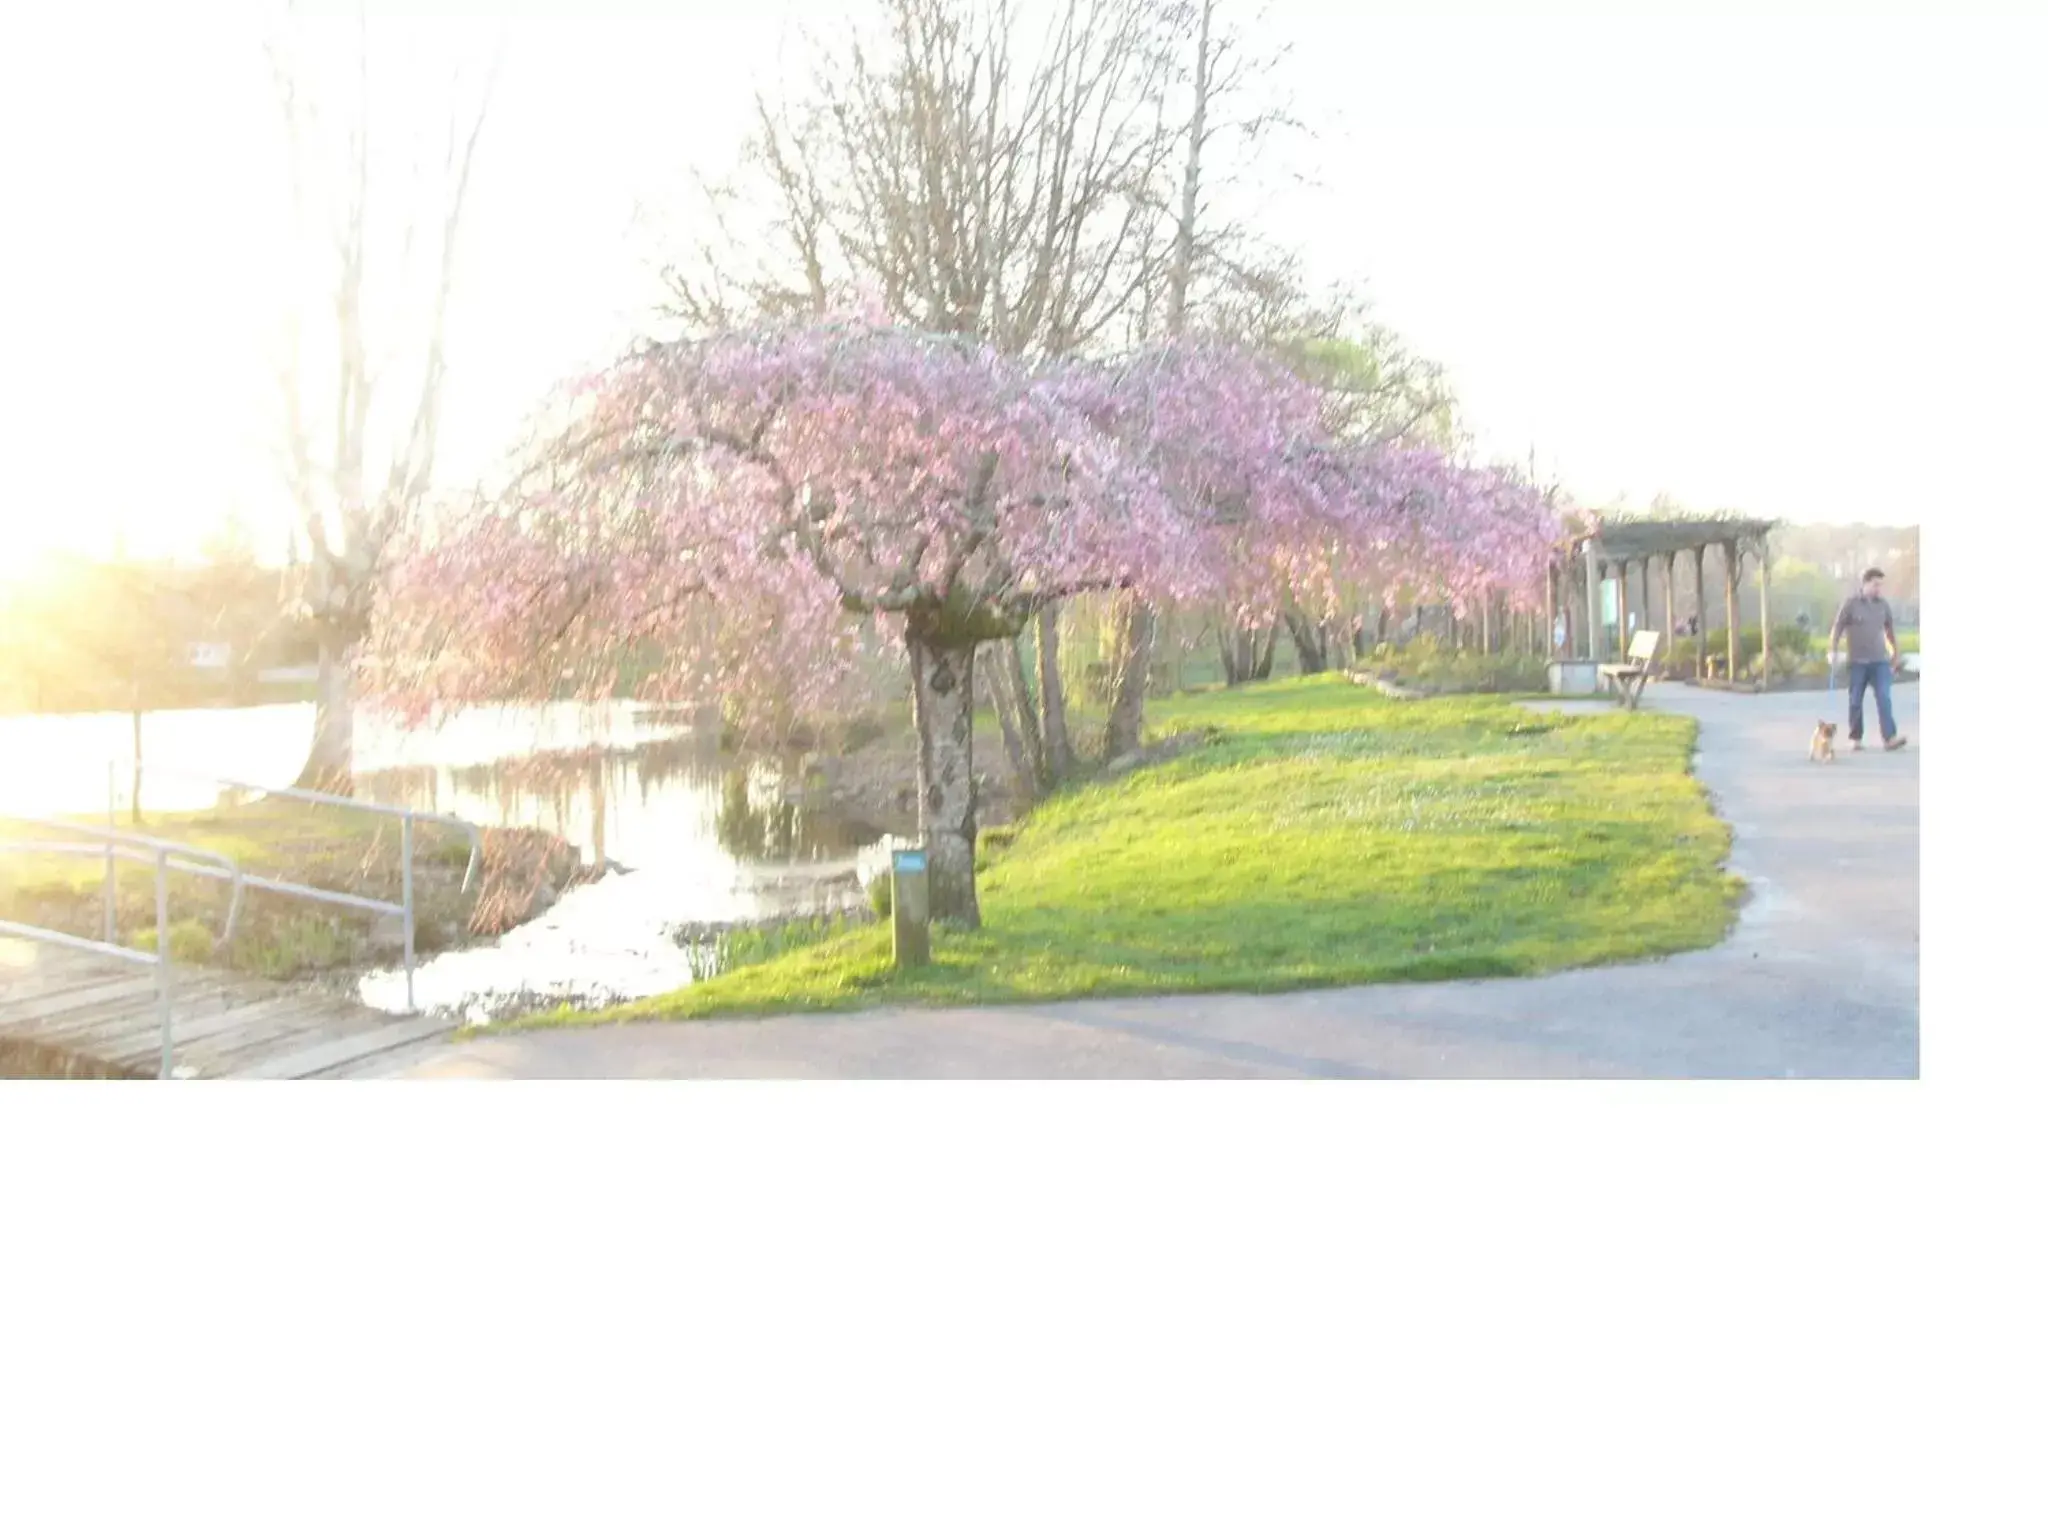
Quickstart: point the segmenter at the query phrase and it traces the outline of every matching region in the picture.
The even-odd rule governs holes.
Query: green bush
[[[886,869],[868,882],[866,889],[867,900],[878,919],[886,920],[891,916],[893,901],[893,888],[890,873]]]
[[[1779,681],[1799,674],[1802,664],[1824,646],[1824,637],[1793,624],[1772,626],[1772,678]],[[1665,659],[1672,670],[1682,675],[1694,675],[1700,642],[1692,638],[1681,638],[1671,643]],[[1751,675],[1762,650],[1762,632],[1760,626],[1747,626],[1740,632],[1740,669],[1744,675]],[[1726,627],[1708,632],[1706,639],[1706,654],[1710,659],[1727,657],[1728,635]]]
[[[205,924],[191,919],[172,922],[169,932],[171,959],[183,963],[205,963],[214,956],[214,934]],[[135,931],[128,940],[130,947],[153,953],[157,951],[158,937],[154,924]]]
[[[358,953],[353,932],[338,919],[309,914],[269,925],[245,924],[238,930],[234,945],[234,966],[277,979],[285,979],[350,963]]]
[[[1368,662],[1371,669],[1391,673],[1403,684],[1424,687],[1445,694],[1540,692],[1547,687],[1546,658],[1514,654],[1494,654],[1449,648],[1432,636],[1425,635],[1399,646],[1383,643],[1375,647]]]

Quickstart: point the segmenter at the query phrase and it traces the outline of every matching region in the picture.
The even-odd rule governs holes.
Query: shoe
[[[1907,740],[1902,734],[1887,740],[1884,744],[1885,751],[1892,751],[1897,750],[1905,746]]]
[[[1851,750],[1857,752],[1864,750],[1862,742],[1857,739],[1852,739],[1851,744]]]

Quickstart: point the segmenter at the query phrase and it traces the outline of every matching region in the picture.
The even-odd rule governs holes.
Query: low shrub
[[[172,922],[169,931],[169,946],[172,959],[176,962],[198,964],[208,962],[214,955],[214,933],[203,923],[190,919]],[[129,947],[155,954],[158,944],[158,935],[154,924],[134,931],[128,941]]]
[[[1547,686],[1546,658],[1516,654],[1492,654],[1446,647],[1434,637],[1425,635],[1400,646],[1382,643],[1373,649],[1367,669],[1392,674],[1399,683],[1447,694],[1539,692]]]
[[[1802,665],[1821,650],[1825,639],[1794,624],[1772,626],[1772,679],[1781,680],[1801,674]],[[1670,643],[1665,659],[1668,666],[1679,675],[1695,675],[1701,643],[1696,638],[1682,637]],[[1752,676],[1762,650],[1762,632],[1759,626],[1749,626],[1740,631],[1739,670],[1743,676]],[[1709,660],[1727,657],[1728,634],[1726,628],[1707,632],[1704,651]]]

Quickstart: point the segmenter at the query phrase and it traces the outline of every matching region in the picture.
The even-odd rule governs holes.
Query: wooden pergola
[[[1617,656],[1626,654],[1631,637],[1631,611],[1648,623],[1651,564],[1662,562],[1664,580],[1664,642],[1668,648],[1677,628],[1675,571],[1681,554],[1692,554],[1695,606],[1701,642],[1695,661],[1699,678],[1707,677],[1705,565],[1707,549],[1718,546],[1724,556],[1724,596],[1728,636],[1727,675],[1733,681],[1740,666],[1739,582],[1743,555],[1753,558],[1758,576],[1762,641],[1760,676],[1767,687],[1770,659],[1769,538],[1775,520],[1736,518],[1603,518],[1596,515],[1590,528],[1569,536],[1552,549],[1549,581],[1549,621],[1553,635],[1561,611],[1568,627],[1562,655],[1595,662],[1608,661],[1605,627],[1600,614],[1600,585],[1611,576],[1619,578]],[[1629,600],[1631,567],[1640,574],[1642,607],[1632,610]]]

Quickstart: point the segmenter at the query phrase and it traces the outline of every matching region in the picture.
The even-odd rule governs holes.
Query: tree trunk
[[[1264,630],[1264,647],[1257,651],[1257,657],[1252,670],[1253,680],[1264,681],[1270,679],[1279,626],[1273,625]],[[1257,644],[1258,632],[1253,632],[1253,644]]]
[[[1327,639],[1320,627],[1311,623],[1305,614],[1290,608],[1284,612],[1284,619],[1297,651],[1300,672],[1304,675],[1318,674],[1329,669],[1329,647]]]
[[[342,794],[353,793],[353,702],[349,669],[334,653],[332,646],[324,640],[320,647],[314,735],[311,752],[293,787]]]
[[[1185,322],[1186,300],[1195,252],[1195,224],[1201,206],[1201,158],[1207,135],[1206,119],[1211,80],[1211,28],[1213,0],[1204,0],[1200,16],[1187,161],[1184,169],[1181,207],[1176,226],[1174,256],[1169,276],[1166,323],[1169,336],[1181,336]]]
[[[1227,686],[1238,686],[1261,677],[1259,643],[1261,631],[1240,626],[1218,617],[1217,632]]]
[[[1017,711],[1017,720],[1034,790],[1046,787],[1049,782],[1048,764],[1037,704],[1032,693],[1024,666],[1020,638],[1014,637],[1001,643],[997,658],[999,664],[1006,672],[1007,691],[1012,695]]]
[[[971,929],[981,926],[973,872],[976,831],[972,748],[974,643],[944,644],[925,636],[913,625],[908,640],[913,687],[913,718],[918,740],[919,827],[929,866],[931,917]]]
[[[1137,750],[1142,740],[1144,708],[1157,620],[1153,610],[1131,593],[1119,594],[1117,620],[1113,630],[1111,703],[1104,752],[1110,761]]]
[[[1048,606],[1038,614],[1038,655],[1043,744],[1047,774],[1054,783],[1070,778],[1075,768],[1075,758],[1067,725],[1059,663],[1059,615],[1056,607]]]
[[[1042,785],[1043,763],[1033,702],[1024,686],[1021,658],[1014,638],[996,642],[985,676],[1001,729],[1015,784],[1026,799],[1034,798]]]

